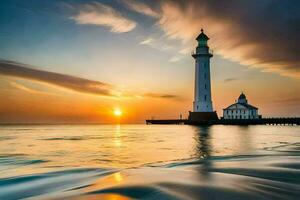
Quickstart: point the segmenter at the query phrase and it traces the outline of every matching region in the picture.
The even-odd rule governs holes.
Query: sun
[[[119,108],[115,108],[117,109],[114,109],[113,114],[114,112],[114,115],[118,117],[122,116],[123,113],[122,112]]]

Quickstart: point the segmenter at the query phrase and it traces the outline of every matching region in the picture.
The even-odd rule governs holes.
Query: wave
[[[296,149],[288,153],[256,155],[225,156],[178,162],[160,166],[146,166],[137,168],[121,169],[109,169],[87,168],[74,169],[23,176],[4,178],[0,179],[0,199],[12,200],[21,198],[52,199],[231,199],[276,199],[298,199],[300,192],[300,155],[297,149],[298,143],[290,149]]]
[[[26,154],[0,154],[0,166],[13,165],[25,165],[38,164],[48,162],[48,160],[40,159],[30,159],[26,158]],[[1,170],[1,166],[0,168]]]
[[[300,143],[282,143],[281,145],[265,148],[262,154],[248,155],[216,156],[201,158],[203,159],[181,160],[166,164],[161,163],[151,164],[140,167],[124,169],[100,168],[73,168],[50,172],[0,178],[0,199],[10,200],[23,199],[91,199],[194,199],[256,199],[279,199],[297,200],[300,195]],[[0,165],[2,169],[12,164],[22,166],[38,164],[49,161],[41,159],[29,159],[27,154],[0,154]]]

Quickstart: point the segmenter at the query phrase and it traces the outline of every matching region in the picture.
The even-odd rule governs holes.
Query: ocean
[[[24,199],[122,199],[231,199],[299,199],[300,195],[300,126],[226,126],[220,125],[208,126],[168,125],[141,125],[0,125],[0,200]]]

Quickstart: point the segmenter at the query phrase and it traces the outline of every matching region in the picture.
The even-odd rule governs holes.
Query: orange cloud
[[[8,61],[0,60],[0,74],[4,75],[9,76],[17,77],[32,80],[42,82],[57,86],[75,91],[85,93],[95,94],[108,96],[112,96],[114,91],[113,90],[113,86],[102,82],[90,80],[73,76],[51,72],[30,68],[26,65],[14,62]]]
[[[123,0],[123,4],[124,2],[127,6],[127,7],[136,12],[153,17],[159,17],[159,13],[153,9],[153,8],[148,5],[141,2],[142,1],[130,0]]]
[[[21,78],[40,82],[49,84],[63,88],[82,93],[112,97],[121,98],[133,98],[137,97],[148,98],[155,98],[174,99],[179,97],[177,95],[169,94],[152,93],[140,94],[137,92],[133,92],[127,91],[123,92],[115,86],[107,83],[82,78],[69,75],[46,71],[29,68],[27,65],[10,61],[0,60],[0,74],[3,75]],[[35,91],[31,89],[19,84],[13,83],[15,87],[28,92],[32,93]]]
[[[272,1],[243,1],[227,1],[201,0],[197,1],[190,0],[186,1],[161,1],[161,12],[158,24],[169,38],[181,40],[187,49],[193,47],[194,40],[202,27],[212,39],[209,43],[216,53],[226,58],[248,66],[259,68],[263,71],[270,72],[275,72],[285,76],[300,78],[300,61],[299,57],[300,47],[299,45],[300,41],[298,28],[300,16],[297,11],[299,4],[290,1],[280,2],[281,6],[276,6]],[[280,7],[288,6],[291,12],[287,14],[286,10]]]

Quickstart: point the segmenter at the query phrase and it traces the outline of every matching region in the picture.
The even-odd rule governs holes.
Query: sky
[[[143,123],[146,118],[178,118],[181,113],[185,118],[192,108],[194,84],[194,60],[191,55],[196,46],[196,38],[202,28],[210,38],[209,45],[215,54],[211,60],[212,97],[214,110],[222,117],[222,109],[235,102],[241,92],[245,92],[249,103],[259,108],[259,113],[266,117],[300,116],[300,0],[253,0],[249,1],[229,0],[187,0],[183,1],[163,0],[152,1],[124,0],[25,0],[0,0],[0,123]],[[122,116],[115,116],[116,110],[122,111]]]

